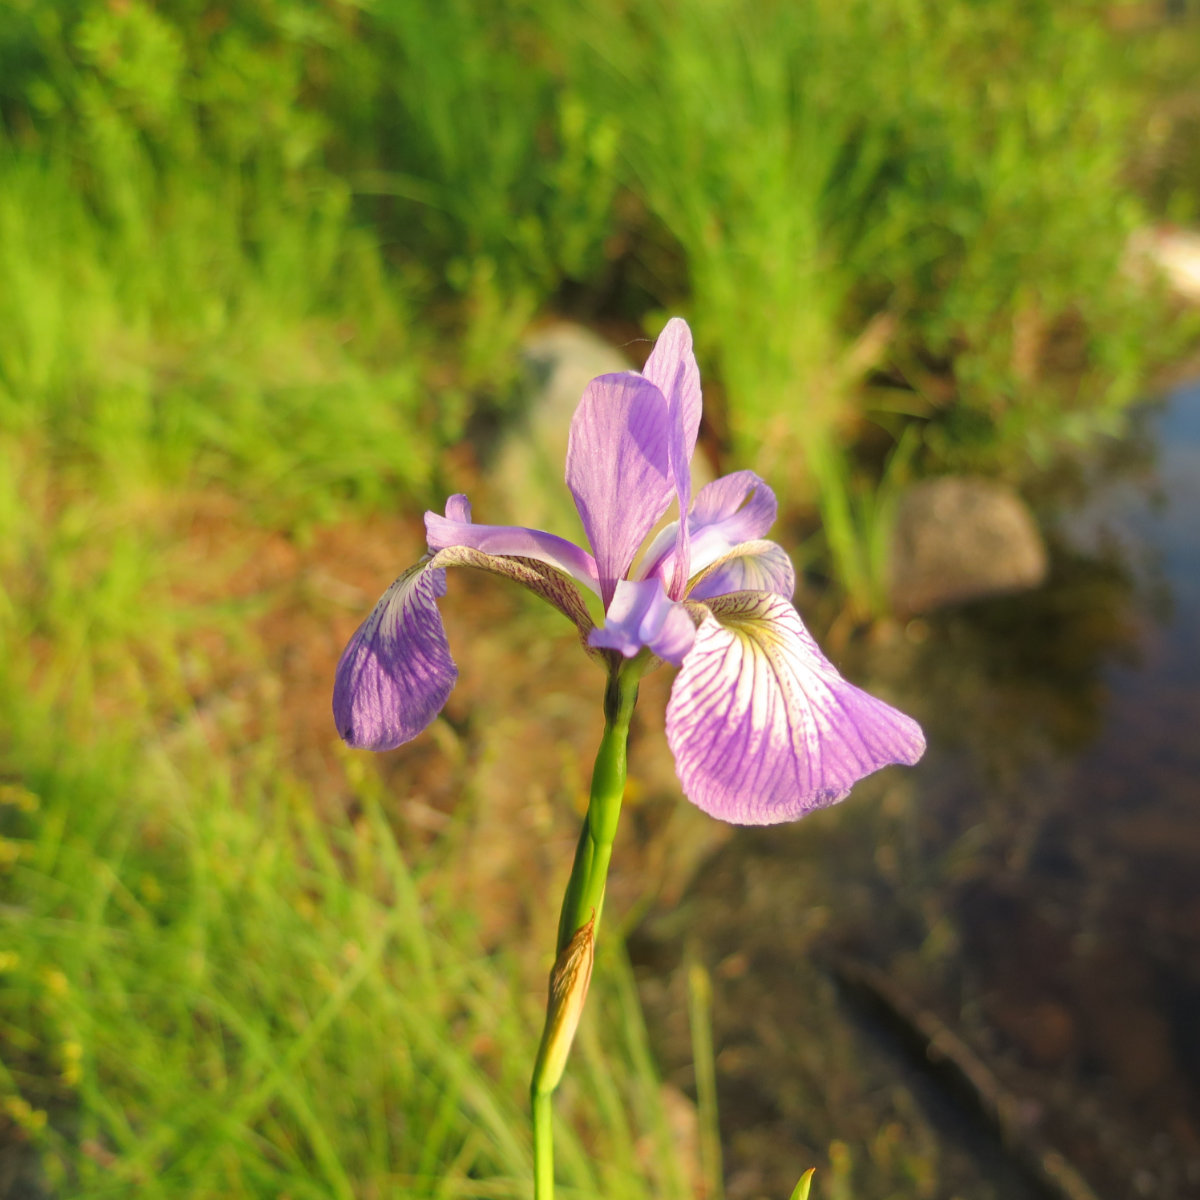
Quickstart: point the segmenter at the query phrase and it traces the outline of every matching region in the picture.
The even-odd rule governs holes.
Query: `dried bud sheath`
[[[561,1080],[584,1007],[593,967],[595,915],[594,909],[590,919],[575,932],[556,960],[550,976],[547,1016],[534,1074],[534,1091],[543,1094],[551,1093]]]

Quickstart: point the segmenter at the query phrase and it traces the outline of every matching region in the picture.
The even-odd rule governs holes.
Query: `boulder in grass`
[[[1164,280],[1172,295],[1188,304],[1200,305],[1200,230],[1189,229],[1167,224],[1139,229],[1130,239],[1126,260],[1131,272],[1138,277],[1156,274]]]
[[[901,496],[891,537],[889,593],[894,611],[911,616],[962,602],[1037,588],[1045,579],[1048,567],[1047,549],[1032,513],[1014,489],[996,481],[970,476],[947,476],[917,483]]]

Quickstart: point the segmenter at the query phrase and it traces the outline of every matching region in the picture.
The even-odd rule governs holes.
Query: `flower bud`
[[[536,1092],[545,1093],[553,1091],[561,1079],[583,1010],[590,982],[594,958],[595,910],[588,922],[577,930],[558,957],[550,974],[547,1016],[534,1076]]]

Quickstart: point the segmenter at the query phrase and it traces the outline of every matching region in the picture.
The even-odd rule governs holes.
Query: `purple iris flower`
[[[763,539],[776,517],[773,491],[751,470],[723,476],[692,495],[690,466],[701,420],[701,391],[690,331],[683,319],[672,319],[642,371],[603,375],[590,382],[573,417],[565,471],[592,553],[542,530],[473,524],[466,496],[450,496],[444,515],[426,513],[428,555],[394,582],[350,641],[337,667],[333,704],[338,733],[352,746],[386,751],[417,736],[438,714],[458,677],[435,601],[445,593],[445,566],[473,566],[515,579],[548,601],[575,623],[587,650],[613,667],[645,651],[679,667],[666,712],[666,733],[685,795],[714,817],[743,825],[788,821],[843,798],[858,779],[888,764],[917,762],[926,744],[917,722],[844,680],[819,649],[792,605],[795,572],[782,547]],[[643,545],[674,500],[686,519],[674,521]],[[597,628],[579,587],[598,595],[605,617]]]

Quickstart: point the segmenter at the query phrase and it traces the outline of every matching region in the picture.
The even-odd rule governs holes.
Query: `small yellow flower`
[[[49,991],[56,996],[64,996],[70,991],[70,985],[66,975],[60,970],[56,968],[48,968],[43,971],[42,977]]]
[[[22,812],[29,813],[36,811],[40,802],[37,795],[23,786],[18,784],[0,784],[0,805],[6,805],[14,807]]]
[[[5,1097],[3,1104],[4,1111],[17,1126],[29,1133],[37,1133],[46,1125],[47,1115],[44,1110],[35,1109],[22,1097],[14,1095]]]
[[[63,1063],[61,1074],[62,1082],[69,1087],[74,1087],[79,1083],[82,1076],[82,1068],[81,1063],[83,1052],[82,1045],[76,1041],[68,1041],[63,1044],[61,1048]]]

